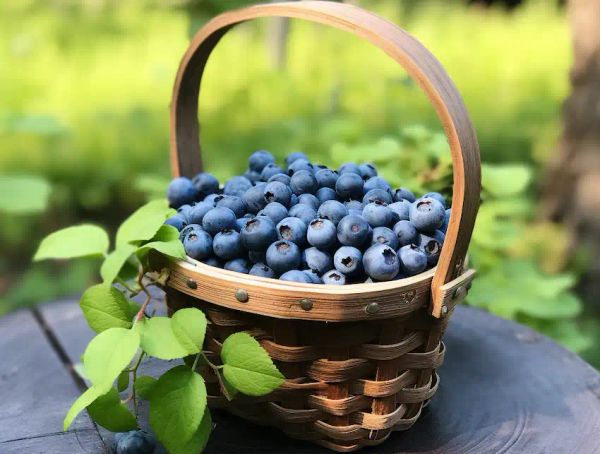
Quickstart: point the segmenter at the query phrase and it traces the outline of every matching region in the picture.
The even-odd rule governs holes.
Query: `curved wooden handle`
[[[221,14],[210,21],[195,35],[180,64],[174,88],[171,109],[171,163],[174,176],[185,175],[192,176],[201,171],[202,167],[199,138],[198,101],[201,78],[210,54],[223,35],[236,24],[252,19],[266,17],[287,17],[308,20],[348,31],[371,42],[399,63],[427,94],[442,123],[449,142],[453,161],[454,184],[451,217],[436,273],[432,282],[432,315],[439,317],[442,312],[443,297],[441,287],[462,273],[464,261],[478,209],[480,194],[480,161],[478,144],[475,133],[460,94],[439,62],[421,43],[399,27],[372,13],[351,5],[324,1],[304,1],[300,2],[263,4]]]

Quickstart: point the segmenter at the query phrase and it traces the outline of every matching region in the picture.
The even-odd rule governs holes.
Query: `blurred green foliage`
[[[95,222],[112,230],[150,194],[152,198],[162,195],[169,176],[168,139],[170,91],[180,56],[185,50],[191,33],[219,10],[249,2],[241,1],[102,1],[86,2],[26,0],[0,3],[0,214],[0,311],[80,291],[87,282],[98,279],[89,260],[70,265],[28,264],[40,238],[49,232],[79,222]],[[469,297],[469,303],[530,324],[580,352],[589,347],[591,338],[579,326],[580,303],[571,291],[576,276],[568,269],[566,236],[560,226],[535,223],[535,176],[552,151],[559,132],[560,104],[567,94],[571,53],[565,13],[552,2],[531,1],[510,14],[500,9],[467,8],[462,2],[365,0],[359,3],[391,19],[418,37],[444,64],[464,98],[476,127],[484,160],[482,205],[469,256],[481,273]],[[244,170],[247,154],[262,147],[280,156],[300,148],[316,160],[333,166],[348,160],[374,159],[388,179],[417,190],[451,191],[450,158],[444,136],[440,134],[437,116],[416,84],[383,53],[342,32],[299,21],[293,21],[288,43],[288,61],[284,72],[275,69],[266,44],[269,37],[266,19],[238,27],[223,39],[209,63],[204,78],[199,110],[206,167],[222,180]],[[15,175],[35,189],[6,192],[1,186]],[[40,202],[25,210],[31,199],[48,200],[48,208],[40,215]]]

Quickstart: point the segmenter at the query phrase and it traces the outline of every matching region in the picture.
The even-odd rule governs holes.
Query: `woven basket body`
[[[452,214],[437,268],[417,276],[385,283],[338,286],[291,283],[245,275],[211,267],[193,260],[173,261],[161,256],[153,259],[153,266],[171,270],[166,289],[170,311],[192,306],[204,309],[210,322],[204,346],[216,362],[224,338],[243,330],[254,336],[267,351],[286,378],[285,383],[272,394],[258,398],[241,396],[229,401],[223,397],[216,379],[209,370],[205,372],[209,395],[209,406],[224,409],[251,421],[278,427],[291,437],[315,442],[340,452],[347,452],[383,442],[393,430],[406,430],[417,420],[423,407],[436,391],[439,381],[435,370],[441,365],[444,355],[442,335],[455,305],[465,296],[474,275],[473,270],[465,270],[465,257],[479,203],[480,175],[479,152],[475,135],[460,95],[439,63],[419,42],[398,27],[371,13],[346,4],[315,1],[260,5],[223,14],[210,21],[194,38],[182,60],[175,84],[171,116],[171,159],[174,176],[192,176],[202,170],[197,109],[201,77],[210,54],[222,36],[236,24],[255,18],[275,16],[309,20],[348,31],[368,40],[395,60],[420,84],[438,113],[449,141],[454,167]]]

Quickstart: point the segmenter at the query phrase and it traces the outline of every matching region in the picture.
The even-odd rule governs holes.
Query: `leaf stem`
[[[137,371],[146,353],[142,351],[139,356],[137,361],[132,370],[132,379],[133,377],[131,399],[133,400],[134,412],[136,420],[138,419],[138,409],[137,400],[136,385]]]

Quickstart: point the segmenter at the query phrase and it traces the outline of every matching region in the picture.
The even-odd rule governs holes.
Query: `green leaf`
[[[47,259],[64,259],[100,255],[106,254],[109,246],[109,239],[107,234],[102,228],[92,225],[80,225],[62,229],[52,233],[43,239],[34,257],[33,261],[39,261]]]
[[[199,453],[203,451],[211,434],[213,426],[209,409],[207,407],[199,427],[192,437],[188,442],[181,444],[177,443],[177,440],[173,440],[173,444],[170,448],[170,454],[180,454]]]
[[[199,310],[195,308],[186,308],[178,310],[172,317],[171,325],[174,335],[181,345],[191,354],[200,352],[203,346],[207,323],[205,315]]]
[[[151,239],[157,232],[167,218],[176,211],[169,208],[167,200],[154,200],[146,204],[133,213],[130,217],[125,220],[118,230],[116,238],[117,247],[123,244],[139,241],[145,241]]]
[[[108,393],[98,397],[95,401],[88,406],[88,413],[93,420],[101,426],[113,432],[123,432],[136,429],[137,425],[136,419],[129,409],[121,403],[118,391],[111,387]]]
[[[149,419],[151,426],[158,438],[170,453],[197,452],[181,450],[189,443],[194,440],[205,414],[207,399],[205,383],[201,376],[183,365],[169,370],[159,378],[151,393]]]
[[[113,327],[127,328],[131,328],[132,324],[129,305],[127,300],[121,292],[115,288],[110,286],[100,284],[88,288],[84,293],[80,301],[80,306],[89,326],[97,333]]]
[[[246,333],[240,332],[229,336],[222,345],[221,356],[223,363],[223,373],[228,382],[242,393],[253,396],[259,396],[267,394],[278,388],[284,381],[284,377],[275,366],[267,353],[254,338]]]
[[[482,187],[494,196],[501,197],[515,195],[520,193],[526,189],[532,177],[532,173],[529,167],[519,164],[510,164],[500,165],[482,164]]]
[[[92,386],[83,393],[78,398],[72,405],[67,413],[63,422],[63,430],[66,431],[71,425],[76,416],[84,409],[87,407],[103,393],[99,388]]]
[[[126,391],[129,385],[130,372],[126,370],[123,370],[119,375],[117,379],[117,390],[120,392]]]
[[[131,319],[133,319],[137,314],[141,308],[141,304],[131,300],[129,300],[128,303]]]
[[[111,388],[114,381],[125,367],[126,368],[133,358],[139,346],[140,340],[138,331],[121,328],[111,328],[102,332],[92,339],[85,351],[83,357],[84,367],[87,375],[92,383],[101,390],[101,393],[106,393]]]
[[[16,176],[0,175],[0,212],[11,214],[27,214],[43,212],[46,209],[51,188],[48,182],[41,178],[32,176]]]
[[[136,392],[142,399],[149,400],[152,392],[158,380],[153,377],[149,376],[138,376],[135,381]]]
[[[112,284],[119,274],[129,258],[136,250],[136,246],[129,244],[123,244],[118,247],[106,257],[101,267],[100,273],[104,283],[107,284]]]
[[[137,251],[138,256],[142,256],[147,253],[151,248],[171,257],[183,259],[186,257],[185,251],[183,245],[179,239],[179,232],[175,227],[168,225],[162,225],[151,241],[139,247]]]
[[[186,349],[176,338],[171,325],[171,319],[167,317],[154,317],[139,323],[141,330],[141,347],[148,355],[165,360],[169,360],[181,358],[190,354]]]

